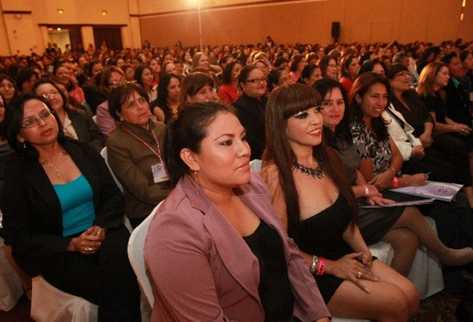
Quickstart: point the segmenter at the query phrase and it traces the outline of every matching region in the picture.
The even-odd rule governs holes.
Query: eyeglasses
[[[247,83],[254,84],[266,83],[267,81],[267,79],[265,78],[259,78],[257,79],[249,79],[245,82]]]
[[[38,126],[43,122],[45,122],[52,114],[49,110],[45,109],[43,109],[43,110],[36,115],[37,116],[32,116],[25,118],[22,122],[21,127],[25,129],[28,129],[33,127]]]

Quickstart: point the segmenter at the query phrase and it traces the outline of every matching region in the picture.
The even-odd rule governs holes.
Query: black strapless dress
[[[352,211],[346,200],[340,194],[336,201],[330,206],[321,212],[301,221],[297,229],[297,235],[296,242],[300,249],[305,253],[312,254],[332,260],[337,260],[345,255],[353,252],[350,246],[343,240],[342,236],[347,227],[352,222]],[[325,274],[321,276],[314,276],[325,302],[328,303],[335,292],[344,280],[332,275]]]

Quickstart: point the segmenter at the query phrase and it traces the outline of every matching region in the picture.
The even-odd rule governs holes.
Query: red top
[[[339,82],[345,90],[347,95],[350,93],[353,83],[354,82],[350,79],[346,77],[342,77]]]
[[[232,84],[224,84],[219,87],[218,91],[218,95],[222,102],[223,103],[228,104],[232,104],[239,98],[240,94],[236,86]]]

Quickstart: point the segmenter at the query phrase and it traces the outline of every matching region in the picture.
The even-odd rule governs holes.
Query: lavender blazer
[[[151,318],[151,322],[178,321],[215,321],[264,322],[264,313],[258,291],[260,273],[258,261],[241,236],[216,208],[200,188],[188,177],[183,177],[159,209],[152,222],[145,243],[145,260],[149,275],[153,282],[155,302]],[[250,184],[243,186],[241,199],[260,219],[275,229],[281,236],[288,266],[289,277],[295,299],[294,314],[302,321],[313,321],[330,316],[315,282],[295,245],[283,231],[272,207],[269,194],[259,176],[252,175]]]

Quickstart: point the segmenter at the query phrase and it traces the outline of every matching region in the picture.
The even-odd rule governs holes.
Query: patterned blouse
[[[374,176],[385,171],[390,167],[392,155],[389,139],[380,142],[373,131],[369,129],[360,121],[354,121],[351,126],[351,131],[353,138],[353,142],[357,149],[361,159],[370,159],[373,161],[374,169]]]

